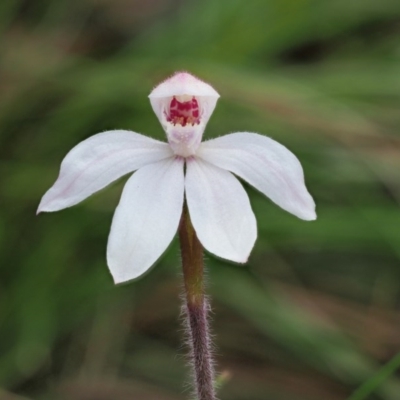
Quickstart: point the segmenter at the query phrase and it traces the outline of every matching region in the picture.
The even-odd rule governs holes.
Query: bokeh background
[[[400,268],[400,2],[396,0],[201,0],[2,0],[0,4],[0,153],[0,255],[0,398],[8,400],[38,399],[59,400],[182,400],[190,397],[180,316],[181,277],[178,245],[175,241],[153,270],[142,279],[126,285],[114,286],[106,266],[105,251],[110,224],[125,178],[81,204],[58,213],[34,216],[39,200],[56,178],[61,160],[75,144],[96,133],[114,128],[131,129],[162,140],[165,136],[146,98],[153,86],[177,70],[187,70],[210,82],[222,96],[206,131],[205,138],[242,130],[267,134],[290,148],[303,163],[308,187],[318,204],[318,221],[307,223],[287,214],[246,184],[258,222],[259,237],[248,264],[241,267],[207,256],[218,369],[222,375],[221,400],[346,400],[361,384],[365,385],[351,399],[400,400],[400,377],[395,371],[400,361]]]

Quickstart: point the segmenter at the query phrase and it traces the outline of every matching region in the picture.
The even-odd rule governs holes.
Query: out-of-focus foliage
[[[400,168],[400,2],[396,0],[270,0],[190,1],[166,0],[4,0],[0,2],[1,55],[0,64],[1,199],[0,220],[0,382],[2,399],[122,400],[126,399],[167,400],[188,398],[182,383],[187,380],[179,315],[180,267],[176,241],[150,273],[136,282],[115,288],[106,267],[105,252],[108,230],[125,179],[76,207],[58,213],[34,216],[40,198],[56,178],[61,159],[75,144],[95,133],[115,128],[130,129],[161,139],[165,136],[146,99],[152,87],[175,70],[188,70],[214,85],[222,97],[207,128],[206,138],[244,129],[268,135],[290,148],[303,163],[307,184],[318,205],[318,221],[307,224],[286,213],[248,187],[258,222],[259,236],[248,266],[231,265],[207,256],[219,369],[226,377],[219,398],[229,400],[344,400],[398,352],[400,347]],[[369,395],[370,400],[395,400],[400,398],[400,376],[392,375]]]

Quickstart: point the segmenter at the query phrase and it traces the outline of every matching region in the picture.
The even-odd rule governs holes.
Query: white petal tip
[[[123,284],[133,280],[139,276],[137,275],[127,274],[120,268],[116,268],[114,267],[112,268],[109,266],[109,271],[112,277],[114,284],[117,285]]]
[[[40,203],[37,209],[36,214],[37,215],[41,214],[39,213],[48,212],[52,210],[48,210],[44,205],[43,207],[42,203]]]
[[[150,269],[146,269],[146,270],[138,274],[133,274],[123,275],[125,274],[119,275],[115,275],[110,271],[114,284],[117,285],[128,283],[138,279],[139,278],[143,277],[148,271]]]
[[[37,212],[36,210],[36,215],[37,215],[44,212],[53,212],[61,210],[63,208],[51,207],[48,203],[43,205],[42,206],[42,202],[38,207]]]
[[[127,282],[131,279],[126,279],[119,277],[112,276],[114,284],[117,285],[119,285]]]
[[[317,219],[317,216],[315,211],[313,210],[309,210],[311,211],[300,213],[302,214],[298,214],[298,217],[303,220],[308,221],[313,221]]]
[[[242,264],[246,264],[248,261],[250,254],[248,254],[244,256],[240,254],[233,255],[231,255],[235,253],[233,252],[227,256],[220,257],[222,258],[231,261],[235,263]]]
[[[247,255],[239,254],[238,253],[234,259],[232,257],[232,261],[233,261],[240,264],[245,264],[247,263],[250,256],[250,252],[249,252],[245,254]]]
[[[58,197],[51,196],[51,192],[52,188],[50,188],[43,196],[38,206],[36,214],[38,215],[39,213],[46,212],[52,212],[61,210],[61,209],[69,207],[69,206],[60,207],[60,201]],[[49,194],[50,191],[50,196]]]

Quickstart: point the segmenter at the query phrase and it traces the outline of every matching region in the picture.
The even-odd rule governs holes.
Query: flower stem
[[[215,400],[214,379],[214,368],[213,364],[208,320],[209,304],[205,294],[203,255],[203,247],[199,241],[192,225],[186,204],[185,203],[179,229],[179,233],[183,270],[186,304],[183,306],[188,334],[188,341],[191,353],[190,357],[194,381],[194,387],[198,400]]]

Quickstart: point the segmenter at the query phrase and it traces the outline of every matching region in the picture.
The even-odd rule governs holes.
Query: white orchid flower
[[[219,95],[210,85],[185,72],[179,72],[155,88],[149,96],[151,104],[167,135],[168,143],[161,142],[131,131],[115,130],[97,134],[80,143],[69,152],[62,163],[58,179],[42,198],[37,212],[53,212],[75,205],[122,176],[137,170],[127,181],[113,219],[108,241],[107,256],[108,265],[115,282],[119,283],[136,278],[149,269],[164,252],[176,234],[182,211],[185,196],[193,225],[197,235],[204,248],[219,257],[240,263],[246,262],[257,237],[256,220],[247,195],[236,175],[248,182],[282,208],[304,220],[312,220],[316,218],[314,201],[306,189],[302,167],[296,156],[283,146],[270,138],[250,132],[237,132],[201,143],[205,127],[216,105]]]

